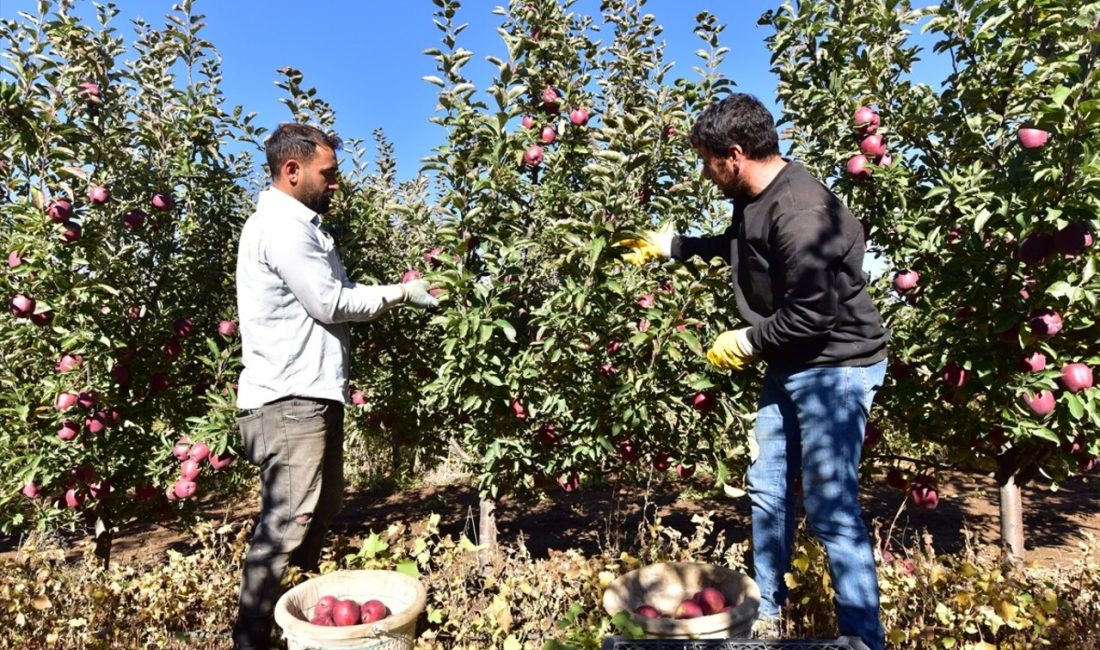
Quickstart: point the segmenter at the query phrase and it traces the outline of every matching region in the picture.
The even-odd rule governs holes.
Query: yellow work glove
[[[713,365],[723,369],[742,370],[745,365],[755,360],[756,356],[747,336],[748,328],[726,331],[719,335],[712,346],[707,352],[707,359]]]
[[[675,233],[669,224],[657,230],[650,230],[642,234],[641,238],[620,240],[617,245],[631,250],[622,256],[623,260],[636,266],[641,266],[655,259],[671,257],[672,240]]]

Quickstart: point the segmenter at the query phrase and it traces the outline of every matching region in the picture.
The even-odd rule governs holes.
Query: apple
[[[643,618],[649,619],[662,618],[661,613],[655,608],[648,604],[644,604],[634,608],[634,613]]]
[[[881,431],[877,426],[870,422],[867,422],[865,426],[865,432],[863,440],[863,446],[869,449],[873,448],[880,442],[882,435]]]
[[[655,305],[655,298],[653,294],[647,294],[638,299],[637,303],[640,307],[648,309]]]
[[[126,229],[133,230],[140,230],[144,225],[146,214],[140,210],[136,209],[127,212],[123,215],[122,220],[123,225]]]
[[[942,375],[943,381],[948,385],[957,388],[961,388],[965,385],[969,378],[969,371],[954,362],[950,362],[945,368]]]
[[[527,413],[522,403],[518,399],[514,399],[511,406],[514,416],[518,419],[523,420],[527,418]]]
[[[14,250],[9,253],[8,260],[9,267],[13,268],[17,267],[21,265],[23,261],[18,251]]]
[[[586,124],[589,118],[588,111],[584,108],[576,108],[569,112],[570,121],[575,125],[582,126]]]
[[[1086,222],[1074,222],[1057,231],[1054,235],[1054,247],[1065,256],[1075,257],[1094,244],[1094,236]]]
[[[367,401],[366,397],[362,390],[356,390],[351,393],[351,400],[354,405],[361,406],[365,405]]]
[[[615,366],[610,362],[605,362],[598,367],[597,371],[600,376],[605,377],[611,377],[617,373]]]
[[[937,508],[939,499],[938,492],[934,483],[926,477],[919,477],[913,481],[910,490],[910,495],[915,505],[931,510]]]
[[[703,614],[708,615],[717,613],[727,606],[727,602],[725,596],[719,589],[712,587],[707,587],[693,595],[693,600],[700,605]]]
[[[1022,148],[1027,149],[1041,148],[1047,143],[1050,135],[1048,131],[1029,127],[1018,129],[1018,140]]]
[[[157,192],[152,195],[150,202],[153,208],[162,211],[171,210],[174,206],[174,199],[170,193]]]
[[[1030,235],[1024,239],[1019,248],[1019,255],[1020,259],[1024,264],[1031,265],[1039,265],[1045,263],[1054,253],[1055,242],[1053,236],[1044,232],[1039,232]]]
[[[176,359],[182,353],[182,346],[178,340],[172,340],[163,347],[164,356],[168,359]]]
[[[897,468],[891,468],[886,475],[886,482],[889,486],[899,490],[905,490],[907,483],[905,478],[901,471]]]
[[[675,619],[691,619],[703,616],[703,611],[701,606],[693,600],[689,599],[684,599],[677,607],[674,613]]]
[[[550,144],[556,140],[556,131],[554,127],[550,125],[545,125],[540,132],[540,138],[543,143]]]
[[[99,398],[98,394],[93,391],[81,391],[77,397],[77,405],[85,409],[92,409],[97,405]]]
[[[93,186],[89,191],[89,199],[91,203],[98,205],[103,205],[109,202],[111,197],[109,189],[104,186]]]
[[[107,414],[101,411],[88,416],[85,420],[85,428],[92,434],[98,434],[107,428]]]
[[[110,481],[107,478],[101,481],[89,483],[88,488],[89,496],[94,499],[98,499],[106,497],[110,494],[112,489]]]
[[[1058,312],[1045,308],[1033,312],[1029,318],[1028,325],[1032,333],[1043,339],[1047,339],[1057,334],[1063,327],[1063,321],[1061,316]]]
[[[318,600],[314,607],[314,616],[331,616],[333,607],[338,601],[338,599],[331,595],[325,595],[318,599]]]
[[[185,338],[191,334],[194,330],[194,325],[188,318],[178,318],[173,325],[173,331],[178,338]]]
[[[112,366],[110,373],[118,384],[125,385],[129,383],[131,379],[131,374],[128,366],[124,363],[117,363]]]
[[[310,619],[309,623],[313,625],[331,627],[335,626],[334,618],[330,615],[324,616],[316,615]]]
[[[643,318],[639,320],[637,325],[639,332],[646,332],[651,328],[651,324],[648,320]]]
[[[72,204],[66,199],[59,199],[50,203],[47,209],[47,214],[51,220],[59,223],[67,221],[73,216],[73,211]]]
[[[191,497],[195,494],[197,487],[196,483],[192,480],[184,478],[180,478],[172,485],[172,491],[179,499],[187,499]]]
[[[30,317],[34,312],[36,305],[35,300],[19,292],[11,299],[9,309],[11,314],[17,318],[23,318]]]
[[[61,358],[56,366],[56,372],[68,372],[78,367],[82,364],[83,360],[82,356],[78,354],[74,355],[68,354],[64,354]]]
[[[201,471],[201,466],[198,461],[191,459],[186,459],[181,465],[180,474],[181,478],[193,481],[198,477]]]
[[[41,488],[33,480],[25,482],[20,491],[22,495],[30,499],[35,499],[39,497],[41,493]]]
[[[557,481],[560,486],[566,493],[570,493],[579,489],[580,485],[580,479],[578,473],[575,471],[569,471],[568,474],[564,474],[557,479]]]
[[[190,451],[191,443],[190,439],[183,437],[178,440],[173,449],[173,454],[178,460],[183,461],[187,459]]]
[[[170,386],[169,378],[164,373],[154,373],[150,380],[150,388],[155,393],[159,393],[167,390]]]
[[[236,334],[237,326],[235,322],[231,320],[221,320],[218,325],[217,331],[223,338],[231,338]]]
[[[678,131],[675,125],[669,124],[662,129],[661,136],[662,140],[669,140],[677,135]]]
[[[170,485],[166,487],[165,492],[166,498],[171,502],[176,501],[181,498],[176,494],[174,485]]]
[[[552,109],[557,109],[559,94],[555,88],[551,86],[547,86],[541,93],[541,98],[545,108]]]
[[[885,155],[886,149],[885,142],[882,136],[877,134],[871,134],[862,139],[859,145],[860,151],[867,156],[874,157],[879,157]]]
[[[74,422],[67,420],[62,422],[60,427],[56,434],[58,438],[64,441],[69,441],[75,439],[79,432],[78,425]]]
[[[150,482],[146,482],[144,485],[135,486],[135,497],[140,501],[151,501],[155,499],[157,495],[157,488]]]
[[[652,467],[659,472],[666,472],[671,466],[671,460],[667,452],[658,452],[654,457],[652,463]]]
[[[80,240],[82,235],[82,229],[80,225],[72,221],[65,221],[63,224],[63,228],[61,236],[66,242],[72,243]]]
[[[1061,375],[1062,382],[1069,391],[1073,393],[1077,393],[1093,386],[1093,373],[1091,368],[1083,363],[1069,363],[1062,368]]]
[[[621,348],[621,342],[617,340],[612,340],[608,345],[607,350],[608,354],[614,354],[618,352]]]
[[[620,457],[624,463],[631,463],[637,460],[639,454],[637,449],[632,441],[628,439],[624,439],[618,443],[618,448]]]
[[[401,278],[401,283],[411,282],[422,278],[422,274],[418,271],[414,269],[407,269],[403,274]]]
[[[45,312],[34,313],[29,316],[32,323],[38,326],[46,326],[51,322],[53,315],[53,311],[43,311]]]
[[[55,409],[59,411],[64,411],[70,408],[77,403],[77,395],[70,392],[63,392],[57,395],[55,402]]]
[[[360,615],[362,623],[366,624],[375,622],[383,619],[390,615],[389,610],[384,603],[376,599],[365,601],[360,608]]]
[[[543,149],[538,145],[533,145],[527,149],[524,154],[524,161],[528,166],[535,167],[539,166],[543,159]]]
[[[884,167],[891,167],[893,160],[891,154],[883,154],[876,157],[874,162],[877,166]]]
[[[188,456],[190,459],[200,463],[208,457],[210,453],[210,449],[206,443],[200,441],[193,444],[188,452]]]
[[[425,262],[433,268],[437,268],[442,265],[442,261],[440,257],[443,252],[443,248],[438,246],[432,248],[422,255]]]
[[[676,472],[678,476],[682,479],[687,479],[694,475],[695,469],[695,465],[684,465],[683,463],[679,463],[676,468]]]
[[[695,409],[703,413],[709,413],[716,407],[716,401],[710,393],[705,391],[701,391],[696,393],[693,399],[693,405]]]
[[[332,617],[336,626],[348,626],[355,625],[360,623],[360,608],[357,603],[349,599],[339,600],[333,605],[332,612]]]
[[[1039,372],[1045,369],[1047,365],[1047,358],[1042,352],[1034,351],[1032,353],[1021,360],[1021,369],[1026,372]]]
[[[215,471],[220,471],[231,467],[235,461],[235,455],[227,450],[221,454],[211,454],[209,457],[209,463]]]
[[[96,104],[101,103],[101,89],[98,83],[87,81],[78,85],[79,93],[87,103],[91,103]]]
[[[880,116],[869,106],[861,106],[855,110],[853,118],[856,125],[861,126],[865,128],[870,127],[877,127],[880,123]],[[868,131],[869,134],[875,131]]]
[[[847,173],[856,180],[862,180],[868,178],[872,175],[872,170],[869,164],[868,158],[862,154],[857,154],[849,159],[846,166]]]
[[[893,282],[895,289],[901,293],[908,292],[917,286],[920,276],[918,272],[913,270],[905,270],[896,273]]]
[[[537,436],[541,444],[547,446],[551,446],[558,440],[559,435],[554,424],[546,424],[539,428]]]
[[[1023,398],[1025,405],[1035,414],[1039,416],[1044,416],[1052,412],[1055,407],[1055,398],[1053,394],[1050,390],[1043,390],[1038,393],[1032,394],[1025,394]]]
[[[84,503],[86,496],[83,492],[74,487],[66,490],[64,497],[67,506],[72,509],[78,508],[80,506]]]
[[[522,127],[526,129],[530,129],[534,128],[535,124],[535,120],[533,116],[529,114],[525,114],[522,119],[521,122]]]

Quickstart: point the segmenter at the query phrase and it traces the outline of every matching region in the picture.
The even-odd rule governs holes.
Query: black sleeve
[[[736,237],[736,230],[732,224],[722,234],[708,237],[673,236],[671,248],[671,258],[682,261],[698,256],[708,262],[715,257],[721,257],[727,264],[731,264],[731,248]]]
[[[778,265],[784,283],[781,307],[770,316],[750,328],[748,334],[749,342],[758,352],[781,351],[789,346],[806,344],[828,337],[838,316],[837,274],[848,250],[855,241],[844,230],[840,212],[828,205],[816,209],[799,211],[780,217],[773,228],[773,264]]]

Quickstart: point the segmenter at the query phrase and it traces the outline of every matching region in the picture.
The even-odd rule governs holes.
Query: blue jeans
[[[801,467],[804,509],[813,530],[826,549],[836,596],[836,607],[840,634],[859,637],[873,650],[884,648],[884,634],[879,612],[879,593],[871,540],[863,522],[858,497],[858,471],[866,422],[875,393],[884,381],[886,360],[866,367],[818,367],[795,369],[767,368],[753,437],[760,452],[749,466],[748,479],[751,502],[755,577],[761,592],[760,617],[776,617],[788,594],[784,574],[789,571],[795,528],[796,505],[794,483]]]

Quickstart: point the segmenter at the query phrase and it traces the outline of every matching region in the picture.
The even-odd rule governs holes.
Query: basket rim
[[[341,570],[313,577],[287,590],[277,601],[274,613],[276,622],[284,632],[296,637],[303,636],[321,641],[335,641],[378,637],[404,633],[409,635],[413,630],[403,628],[413,627],[426,605],[427,595],[425,587],[418,579],[398,571],[373,569]],[[414,591],[413,603],[405,609],[377,622],[338,627],[325,627],[313,625],[291,613],[289,607],[291,602],[308,589],[323,589],[324,583],[330,582],[349,580],[397,580]]]

